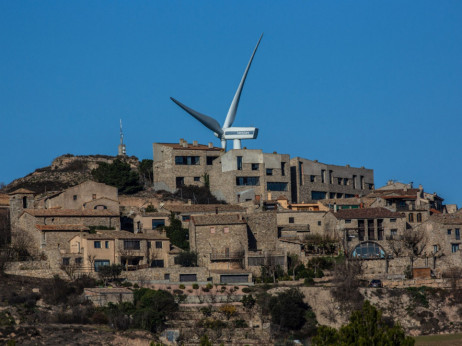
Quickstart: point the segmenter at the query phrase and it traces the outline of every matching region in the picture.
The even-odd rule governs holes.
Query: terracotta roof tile
[[[143,239],[150,240],[169,240],[165,235],[158,232],[148,233],[147,234],[143,233],[139,233],[135,234],[127,231],[109,230],[96,230],[96,234],[85,235],[85,238],[90,239],[136,239],[145,240]]]
[[[119,216],[119,213],[113,212],[109,210],[95,210],[61,209],[24,209],[24,212],[36,217],[98,217]]]
[[[245,220],[242,220],[239,214],[215,214],[211,215],[198,215],[191,218],[192,222],[197,226],[214,225],[221,225],[242,224],[246,224]]]
[[[338,219],[355,219],[376,218],[399,218],[404,217],[402,213],[392,212],[385,208],[367,208],[363,209],[346,209],[340,210],[332,214]]]
[[[41,231],[89,231],[89,228],[85,226],[82,224],[73,224],[53,225],[42,225],[38,224],[37,223],[36,228]]]

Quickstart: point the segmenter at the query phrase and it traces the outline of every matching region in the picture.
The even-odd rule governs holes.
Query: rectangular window
[[[373,184],[368,184],[369,191],[370,190],[374,189],[373,188]]]
[[[251,168],[254,172],[255,171],[259,170],[259,164],[257,163],[253,163],[251,164]]]
[[[266,175],[268,176],[272,176],[273,174],[273,169],[266,169]]]
[[[331,170],[329,170],[329,183],[332,184],[334,183],[333,171]]]
[[[198,156],[175,156],[175,164],[178,165],[199,165],[200,163],[200,157]]]
[[[433,245],[433,252],[436,253],[438,252],[438,245]]]
[[[456,228],[455,230],[455,234],[456,240],[460,240],[460,229]]]
[[[100,267],[104,266],[108,266],[110,265],[110,261],[108,260],[95,260],[94,263],[95,272],[98,272]]]
[[[315,175],[310,175],[310,182],[315,182]]]
[[[351,219],[347,219],[346,218],[345,223],[349,223],[347,224],[351,223]]]
[[[170,280],[170,274],[169,273],[165,273],[164,276],[164,280]]]
[[[77,200],[77,195],[73,195],[73,199],[74,201]]]
[[[124,240],[124,250],[140,250],[140,241],[138,240]]]
[[[303,166],[302,162],[300,162],[298,163],[299,167],[299,184],[302,185],[303,185]]]
[[[270,191],[287,191],[287,189],[288,183],[280,182],[268,182],[267,185],[267,190]]]
[[[152,229],[154,230],[158,228],[158,227],[162,227],[165,226],[165,220],[163,219],[152,219]]]
[[[363,189],[364,189],[364,176],[360,176],[360,188]]]
[[[312,200],[316,200],[325,199],[326,197],[326,192],[318,191],[312,191],[311,194],[311,198]]]
[[[258,186],[259,184],[259,177],[236,177],[236,185],[239,186]]]
[[[289,223],[294,223],[294,217],[289,217]]]
[[[242,170],[242,156],[237,156],[237,170]]]
[[[336,193],[334,192],[330,192],[329,195],[330,200],[331,199],[335,199],[336,195]]]
[[[208,165],[212,165],[214,160],[219,156],[207,156],[206,159],[206,164]]]
[[[162,247],[162,241],[156,241],[155,244],[156,244],[156,248],[158,249],[162,249],[163,245]]]
[[[94,248],[101,248],[101,241],[94,241]]]
[[[353,189],[356,189],[357,185],[356,187],[356,175],[353,175],[352,179],[353,185]]]
[[[461,244],[450,244],[452,245],[451,248],[452,253],[454,253],[458,251],[459,251],[459,245]]]
[[[164,266],[164,260],[152,260],[151,263],[151,267],[154,268],[163,268]]]
[[[105,248],[108,249],[109,249],[109,241],[105,241]]]
[[[384,230],[382,229],[378,229],[378,240],[383,240],[384,236]]]
[[[184,186],[184,177],[176,177],[176,187],[178,188]]]
[[[391,229],[390,232],[391,237],[392,236],[396,236],[397,234],[397,229]]]
[[[347,186],[348,184],[348,178],[344,178],[343,185]]]
[[[78,257],[76,258],[75,259],[75,264],[77,265],[81,265],[82,263],[82,257]]]
[[[337,193],[337,198],[343,198],[343,194],[341,193]]]
[[[325,183],[325,175],[326,171],[325,170],[321,170],[321,183]]]
[[[200,182],[200,177],[194,177],[194,182]]]
[[[281,175],[284,176],[285,176],[285,167],[286,163],[285,162],[281,162]]]
[[[352,198],[356,196],[352,194],[345,194],[345,198]]]
[[[97,195],[96,194],[92,194],[92,199],[95,200]]]
[[[182,215],[182,221],[186,222],[190,221],[190,215]]]
[[[395,223],[396,222],[396,218],[391,218],[390,221],[391,223]]]
[[[321,220],[320,222],[319,220],[317,223],[318,226],[321,226],[322,224]]]
[[[448,229],[447,231],[447,235],[451,235],[452,233],[452,229]]]
[[[62,258],[63,265],[66,266],[70,264],[70,258],[68,257],[64,257],[66,258]]]

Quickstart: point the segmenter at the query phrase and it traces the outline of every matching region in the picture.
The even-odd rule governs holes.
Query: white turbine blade
[[[218,122],[213,118],[209,116],[200,113],[188,107],[175,99],[171,97],[170,97],[172,101],[203,124],[205,126],[219,135],[223,135],[223,131],[220,126]]]
[[[235,119],[238,106],[243,87],[249,70],[253,59],[262,38],[263,34],[262,34],[255,48],[247,66],[243,76],[237,90],[230,107],[224,123],[223,128],[224,129],[231,127]]]

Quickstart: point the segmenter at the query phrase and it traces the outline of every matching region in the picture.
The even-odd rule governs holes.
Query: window
[[[154,268],[163,268],[164,266],[164,260],[152,260],[151,263],[151,267]]]
[[[352,198],[355,196],[352,194],[345,194],[345,198]]]
[[[391,223],[395,223],[396,222],[396,218],[391,218],[390,221]]]
[[[163,219],[152,219],[152,229],[154,230],[158,228],[158,227],[162,227],[165,226],[165,220]]]
[[[373,184],[368,184],[369,191],[370,190],[374,189],[373,188]]]
[[[124,240],[124,250],[140,250],[140,241],[138,240]]]
[[[451,249],[452,253],[454,253],[458,251],[459,251],[459,245],[461,244],[451,244]]]
[[[352,257],[357,258],[369,259],[380,258],[385,258],[385,253],[383,249],[377,244],[372,242],[367,242],[359,244],[352,252]]]
[[[92,194],[92,199],[95,200],[96,198],[96,194]]]
[[[409,222],[414,222],[414,214],[413,213],[409,213],[408,218]]]
[[[303,185],[303,166],[302,162],[300,162],[298,163],[299,169],[299,184],[302,185]]]
[[[363,189],[364,189],[364,176],[360,176],[360,188]]]
[[[194,177],[194,182],[200,182],[200,177]]]
[[[152,245],[151,247],[151,242],[149,241],[147,241],[147,248],[150,249],[151,249]]]
[[[108,249],[109,249],[109,241],[105,241],[105,248]]]
[[[289,223],[294,223],[294,217],[289,217]]]
[[[452,233],[452,229],[448,229],[447,231],[447,235],[451,235]]]
[[[321,183],[325,183],[325,175],[326,171],[325,170],[321,170]]]
[[[165,273],[164,276],[164,280],[170,280],[170,274],[169,273]]]
[[[27,208],[27,198],[25,195],[22,199],[22,204],[24,209]]]
[[[343,178],[337,178],[337,181],[338,185],[342,185]]]
[[[383,227],[382,229],[378,229],[378,240],[383,240],[384,236],[384,232]]]
[[[236,177],[236,185],[239,186],[258,186],[259,184],[259,177]]]
[[[212,165],[214,160],[219,157],[217,156],[207,156],[206,159],[206,164],[208,165]]]
[[[77,199],[77,195],[73,195],[73,200],[76,201]]]
[[[353,175],[352,179],[353,185],[353,189],[356,189],[357,188],[356,183],[356,177],[358,176],[354,175]]]
[[[100,267],[104,266],[108,266],[110,265],[110,261],[108,260],[95,260],[94,264],[95,272],[98,272]]]
[[[396,236],[397,234],[397,229],[391,229],[390,232],[391,237],[392,236]]]
[[[329,195],[330,200],[331,199],[335,199],[336,193],[334,192],[330,192]]]
[[[321,226],[322,222],[320,221],[318,221],[317,224],[319,226]]]
[[[417,213],[416,219],[417,217],[417,222],[422,222],[422,214],[421,213]]]
[[[251,165],[251,169],[254,171],[259,170],[259,164],[257,163],[252,163]]]
[[[285,176],[285,167],[286,163],[285,162],[281,162],[281,175],[284,176]]]
[[[433,252],[436,253],[438,252],[438,245],[433,245]]]
[[[343,194],[341,193],[337,193],[337,198],[343,198]]]
[[[75,259],[75,264],[77,265],[81,265],[82,263],[82,257],[78,257],[76,258]]]
[[[242,170],[242,156],[237,156],[237,170]]]
[[[63,265],[66,266],[70,264],[70,258],[68,257],[64,257],[66,258],[62,258]]]
[[[267,185],[267,190],[270,191],[287,191],[287,189],[288,183],[280,182],[268,182]]]
[[[157,249],[161,249],[163,248],[162,241],[156,241],[155,244]]]
[[[200,157],[198,156],[175,156],[175,164],[178,165],[199,165],[200,163]]]
[[[318,191],[312,191],[311,194],[311,198],[312,200],[316,200],[325,199],[326,197],[326,192]]]
[[[190,221],[190,215],[182,215],[182,221],[186,222]]]
[[[268,176],[272,176],[273,174],[273,169],[266,169],[266,175]]]
[[[351,219],[347,219],[346,218],[345,223],[349,223],[347,224],[351,223]]]
[[[184,186],[184,177],[176,177],[176,187],[178,188]]]
[[[94,248],[101,248],[101,241],[94,241]]]
[[[210,232],[211,234],[215,234],[216,230],[215,227],[210,227]]]
[[[456,228],[455,231],[455,236],[456,240],[460,240],[460,229]]]
[[[310,182],[315,182],[315,175],[310,175]]]
[[[343,183],[343,185],[347,186],[348,184],[349,179],[348,178],[344,178]]]
[[[334,183],[333,171],[331,170],[329,170],[329,183],[332,184]]]

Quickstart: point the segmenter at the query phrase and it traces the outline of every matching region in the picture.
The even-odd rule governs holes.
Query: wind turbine
[[[222,128],[216,119],[198,112],[188,107],[172,97],[171,100],[184,110],[195,118],[214,133],[221,141],[222,148],[226,150],[227,140],[233,140],[233,149],[241,149],[241,140],[248,139],[256,139],[258,135],[258,128],[252,127],[231,127],[235,119],[240,98],[247,75],[258,47],[263,36],[263,33],[260,37],[246,68],[228,111],[225,121]]]

